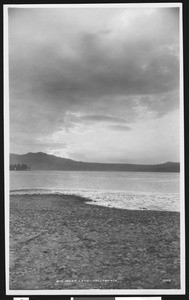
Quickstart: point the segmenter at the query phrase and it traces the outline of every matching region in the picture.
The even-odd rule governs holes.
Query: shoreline
[[[180,289],[180,261],[179,254],[180,232],[179,225],[181,213],[177,212],[146,210],[131,210],[86,204],[92,200],[83,197],[67,195],[10,195],[10,290],[36,290],[50,289],[54,290],[69,289]]]
[[[119,209],[123,210],[136,211],[157,211],[161,212],[165,211],[170,212],[176,212],[180,213],[180,207],[174,203],[171,207],[170,204],[166,207],[162,208],[162,203],[158,208],[157,204],[153,207],[152,202],[149,206],[145,204],[140,200],[140,205],[138,201],[137,207],[133,206],[130,201],[125,202],[124,196],[130,198],[131,192],[127,193],[123,191],[119,192],[123,194],[123,199],[116,198],[119,201],[114,202],[113,196],[116,197],[117,191],[103,192],[100,193],[100,197],[97,192],[97,196],[91,195],[86,195],[82,191],[76,192],[68,193],[64,191],[51,191],[42,189],[38,191],[23,189],[21,190],[11,190],[9,195],[12,197],[26,196],[27,197],[31,196],[36,197],[44,196],[49,197],[61,197],[65,198],[66,197],[70,198],[71,197],[76,199],[79,201],[83,201],[87,204],[103,207]],[[144,198],[149,197],[150,193],[144,194],[146,193],[135,193],[135,197],[139,196]],[[106,197],[106,193],[109,195],[109,199],[104,199],[104,194]],[[154,195],[158,198],[159,195],[162,199],[162,195],[158,193]],[[164,200],[165,202],[169,199],[165,198],[169,196],[164,195]],[[154,202],[158,203],[158,199],[154,199]],[[132,204],[135,200],[133,197]],[[177,197],[176,193],[173,195]],[[125,206],[127,202],[127,209]]]

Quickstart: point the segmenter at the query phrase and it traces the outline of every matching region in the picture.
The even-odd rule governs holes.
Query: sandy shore
[[[136,211],[102,207],[85,203],[84,199],[75,196],[41,195],[29,195],[25,196],[10,196],[10,290],[59,289],[175,289],[180,288],[179,278],[180,274],[179,243],[179,220],[180,214],[176,212]]]

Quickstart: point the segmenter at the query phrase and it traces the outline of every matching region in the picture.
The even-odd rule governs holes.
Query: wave
[[[113,191],[102,190],[80,189],[20,189],[18,190],[11,190],[9,195],[73,195],[86,198],[90,200],[88,204],[92,205],[96,205],[109,207],[113,207],[123,209],[155,210],[168,211],[179,211],[179,206],[180,198],[178,193],[137,193],[133,192]]]
[[[31,195],[40,194],[38,195],[45,194],[65,194],[65,191],[61,190],[44,189],[16,189],[14,190],[10,190],[10,195]]]

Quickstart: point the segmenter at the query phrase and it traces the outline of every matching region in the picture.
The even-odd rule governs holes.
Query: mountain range
[[[30,153],[20,155],[11,153],[10,156],[10,165],[26,164],[29,167],[31,167],[31,170],[60,170],[65,171],[63,170],[69,171],[67,170],[74,171],[121,171],[142,172],[180,172],[180,162],[168,162],[160,164],[151,165],[135,164],[128,164],[106,163],[99,163],[85,162],[77,161],[56,156],[47,154],[42,152],[34,153],[28,152]]]

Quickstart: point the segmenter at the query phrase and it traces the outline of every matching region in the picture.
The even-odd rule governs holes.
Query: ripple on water
[[[57,190],[45,189],[34,189],[30,190],[24,189],[22,190],[17,190],[11,191],[11,195],[24,195],[28,194],[33,195],[49,194],[62,195],[60,194],[69,195],[75,195],[87,198],[93,201],[86,202],[91,205],[95,205],[125,209],[151,210],[168,211],[179,211],[179,193],[136,193],[113,191],[101,191],[81,189],[72,189],[74,190],[66,189]]]

